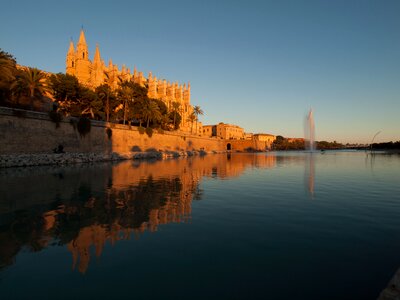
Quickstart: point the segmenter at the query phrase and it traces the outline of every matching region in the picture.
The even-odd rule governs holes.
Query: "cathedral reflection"
[[[119,241],[133,237],[138,238],[145,231],[156,232],[159,226],[170,223],[185,223],[191,221],[192,201],[201,200],[203,193],[200,183],[203,177],[218,178],[222,179],[239,176],[249,167],[264,168],[275,167],[276,157],[272,155],[233,155],[229,154],[151,162],[126,161],[115,165],[107,164],[73,166],[62,168],[42,168],[1,170],[0,175],[1,184],[0,191],[1,196],[0,205],[0,270],[14,263],[18,253],[24,249],[35,252],[54,245],[66,246],[72,255],[72,269],[85,273],[89,266],[91,255],[101,256],[106,243],[113,245]]]

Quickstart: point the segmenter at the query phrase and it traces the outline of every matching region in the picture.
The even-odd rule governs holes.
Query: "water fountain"
[[[305,160],[305,184],[309,194],[312,199],[314,196],[314,188],[315,166],[315,156],[313,153],[315,150],[315,128],[313,112],[311,108],[305,119],[304,128],[305,145],[305,149],[309,151],[309,156],[308,154]]]
[[[315,150],[315,127],[313,113],[312,109],[310,109],[305,121],[305,145],[306,149],[312,152]]]

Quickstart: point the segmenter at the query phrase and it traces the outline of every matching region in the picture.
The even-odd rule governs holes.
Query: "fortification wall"
[[[91,130],[87,135],[81,136],[75,126],[71,125],[70,118],[64,118],[57,128],[55,123],[51,121],[47,114],[35,112],[9,109],[0,107],[0,155],[5,154],[40,153],[52,153],[54,148],[62,144],[65,152],[79,152],[108,153],[115,152],[121,154],[125,154],[131,152],[149,151],[153,150],[162,151],[190,151],[194,150],[215,151],[221,151],[226,150],[226,142],[220,139],[194,136],[184,133],[169,132],[159,133],[155,129],[151,138],[146,134],[140,134],[137,127],[96,121],[91,121]],[[110,138],[107,133],[107,128],[111,128],[112,133]]]
[[[264,141],[260,141],[253,139],[249,140],[227,140],[226,143],[230,143],[231,145],[231,150],[234,151],[253,151],[251,150],[260,151],[264,151],[270,148],[268,143]]]

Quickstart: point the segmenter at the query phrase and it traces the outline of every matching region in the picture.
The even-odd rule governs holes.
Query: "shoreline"
[[[26,154],[0,155],[0,169],[9,168],[57,165],[61,166],[75,164],[80,164],[96,162],[110,162],[130,160],[149,160],[154,159],[159,160],[177,158],[181,157],[202,156],[209,154],[217,154],[226,153],[226,151],[209,151],[211,152],[192,150],[194,151],[168,151],[164,152],[158,151],[121,153],[113,152],[109,154],[89,153],[48,153]]]

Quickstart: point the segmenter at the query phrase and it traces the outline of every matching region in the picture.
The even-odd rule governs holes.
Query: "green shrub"
[[[154,130],[150,127],[147,127],[145,131],[146,131],[146,134],[150,137],[152,137],[153,131]]]
[[[81,117],[78,122],[77,125],[78,132],[79,132],[82,137],[89,133],[91,129],[91,123],[90,119],[89,119],[85,117]]]
[[[164,130],[162,128],[158,128],[157,131],[159,134],[164,134]]]
[[[140,134],[144,134],[145,132],[145,128],[143,127],[139,127],[138,130]]]
[[[56,128],[59,128],[60,126],[60,122],[62,121],[63,117],[61,113],[54,110],[48,112],[49,117],[51,120],[52,121],[56,124]]]
[[[106,130],[106,134],[107,134],[109,140],[111,140],[112,133],[112,129],[111,128],[107,128]]]

